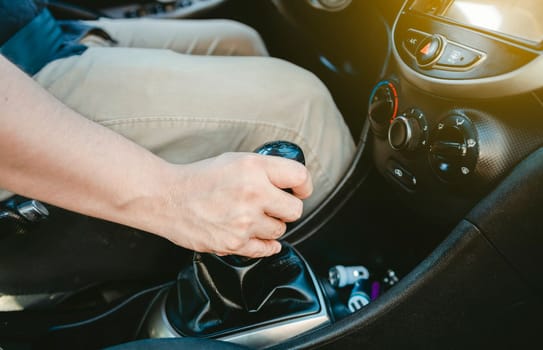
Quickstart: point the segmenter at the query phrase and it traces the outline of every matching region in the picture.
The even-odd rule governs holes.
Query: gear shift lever
[[[305,158],[302,149],[297,145],[291,142],[279,140],[281,141],[274,141],[266,143],[254,150],[254,153],[264,155],[277,156],[297,161],[304,165],[305,165]],[[231,265],[240,267],[249,265],[254,263],[257,259],[234,255],[229,255],[227,256],[221,257],[222,260]],[[292,193],[291,189],[285,189],[286,192]]]
[[[245,328],[258,323],[315,313],[320,310],[316,289],[306,265],[296,251],[286,243],[282,242],[282,251],[276,255],[259,259],[254,259],[233,255],[221,257],[211,254],[194,253],[193,264],[179,273],[174,293],[170,294],[167,303],[167,316],[176,330],[182,335],[202,337],[214,336]],[[305,163],[303,152],[297,145],[286,141],[275,141],[264,144],[254,151],[259,154],[280,156]]]

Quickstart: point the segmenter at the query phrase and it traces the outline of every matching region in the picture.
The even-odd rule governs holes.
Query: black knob
[[[470,176],[475,169],[478,156],[478,139],[476,133],[475,127],[470,119],[466,116],[459,113],[453,113],[440,121],[433,133],[430,143],[430,149],[429,156],[430,164],[437,176],[444,181],[451,183],[458,182]]]

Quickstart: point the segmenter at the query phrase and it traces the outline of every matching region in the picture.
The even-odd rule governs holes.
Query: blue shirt
[[[87,48],[78,42],[81,37],[90,31],[96,29],[77,21],[57,21],[51,19],[53,25],[59,28],[58,36],[54,46],[39,52],[31,44],[27,45],[27,39],[19,40],[18,33],[41,14],[44,6],[32,0],[0,0],[0,50],[7,41],[12,44],[15,39],[17,45],[10,45],[17,48],[16,52],[12,51],[2,51],[2,53],[15,64],[18,65],[30,75],[34,74],[46,64],[53,60],[70,56],[82,54]],[[38,29],[30,36],[39,42],[47,42],[47,34]],[[38,60],[39,64],[25,65],[27,58],[33,55],[41,55],[42,59]]]
[[[0,46],[19,30],[31,21],[41,10],[41,6],[36,5],[32,0],[0,0]]]

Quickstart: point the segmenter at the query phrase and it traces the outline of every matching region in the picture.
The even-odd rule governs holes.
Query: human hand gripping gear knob
[[[165,237],[179,245],[200,252],[214,253],[220,256],[233,255],[255,258],[273,255],[281,251],[281,244],[277,241],[286,231],[286,223],[296,221],[301,217],[303,210],[302,200],[310,196],[313,189],[310,175],[303,164],[303,154],[298,146],[282,141],[277,141],[260,146],[254,153],[226,153],[216,157],[194,163],[178,166],[179,171],[170,194],[170,202],[168,206],[176,208],[174,217],[168,218]]]
[[[254,152],[261,155],[272,156],[276,156],[296,161],[305,166],[305,157],[301,148],[292,142],[279,140],[281,141],[274,141],[266,143],[254,150]],[[239,266],[247,265],[253,263],[252,259],[248,257],[236,255],[228,255],[223,257],[223,260],[230,265]],[[283,188],[284,191],[293,194],[292,188]]]

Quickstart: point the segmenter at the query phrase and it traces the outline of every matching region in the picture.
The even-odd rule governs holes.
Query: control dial
[[[387,80],[385,80],[378,83],[374,88],[370,96],[368,115],[373,132],[380,137],[385,137],[390,124],[397,114],[398,108],[398,94],[396,88],[393,83]]]
[[[388,137],[389,145],[395,150],[404,150],[413,151],[420,147],[426,146],[428,138],[428,125],[424,115],[419,109],[411,109],[396,118],[395,118],[390,126],[388,133]]]
[[[431,166],[438,177],[447,182],[457,182],[468,177],[474,172],[477,162],[479,151],[478,141],[475,127],[470,119],[463,115],[458,114],[454,114],[447,117],[441,121],[433,132],[430,142],[430,147],[429,158]]]

